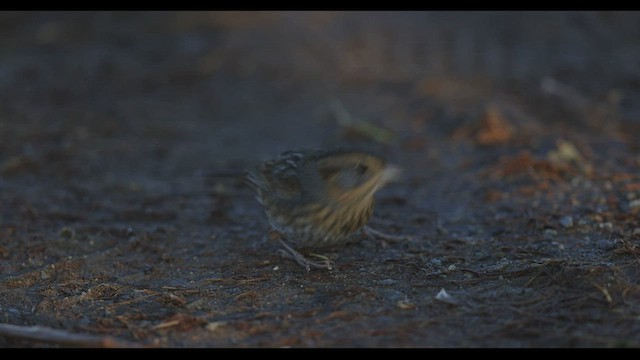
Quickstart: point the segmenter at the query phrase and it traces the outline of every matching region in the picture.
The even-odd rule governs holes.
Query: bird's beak
[[[385,168],[382,173],[380,180],[382,184],[398,179],[401,173],[402,173],[402,169],[398,166],[396,165],[390,164],[385,167]]]

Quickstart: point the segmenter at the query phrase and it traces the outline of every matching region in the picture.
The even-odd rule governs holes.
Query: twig
[[[119,339],[109,336],[99,336],[84,334],[77,334],[41,326],[22,326],[0,323],[0,336],[24,339],[34,341],[39,341],[56,344],[64,346],[96,348],[140,348],[144,347],[143,345]]]

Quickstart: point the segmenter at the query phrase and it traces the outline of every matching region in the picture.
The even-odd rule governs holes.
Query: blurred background
[[[288,12],[92,12],[0,13],[0,85],[4,90],[0,102],[0,151],[5,162],[13,156],[25,156],[10,163],[61,162],[50,171],[83,175],[114,171],[124,166],[128,172],[164,171],[185,173],[207,165],[218,166],[267,158],[287,149],[354,140],[347,135],[364,131],[364,137],[377,142],[398,144],[421,135],[437,138],[449,135],[467,119],[480,116],[491,103],[520,125],[554,127],[561,123],[583,129],[620,130],[622,120],[637,126],[640,38],[639,14],[631,12]],[[370,124],[369,131],[357,125],[364,123]],[[79,162],[64,162],[69,155]],[[149,159],[161,160],[151,165]]]

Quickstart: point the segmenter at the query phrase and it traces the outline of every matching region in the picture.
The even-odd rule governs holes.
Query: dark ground
[[[0,13],[0,323],[27,326],[37,325],[77,334],[106,335],[148,346],[190,347],[639,347],[640,335],[640,13],[293,13],[59,13]],[[372,226],[388,233],[414,235],[411,240],[393,243],[370,239],[325,253],[339,266],[335,271],[305,270],[277,254],[278,244],[265,239],[266,217],[238,174],[284,150],[302,147],[324,147],[347,143],[376,146],[405,168],[404,178],[380,191]],[[0,328],[0,347],[60,346],[61,341],[38,342]],[[452,298],[435,298],[443,288]]]

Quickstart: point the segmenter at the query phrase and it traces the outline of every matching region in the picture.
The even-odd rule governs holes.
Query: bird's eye
[[[356,174],[360,175],[361,176],[365,174],[367,172],[368,168],[366,165],[359,164],[355,166],[355,170]]]

